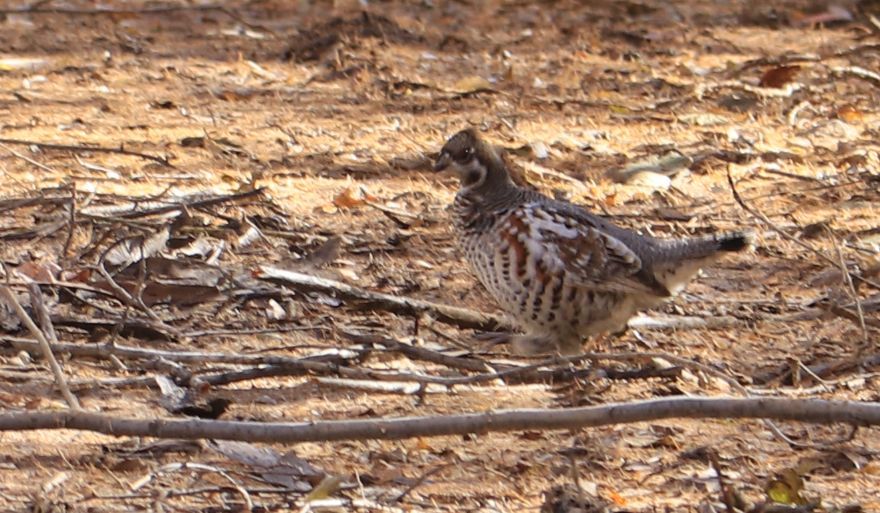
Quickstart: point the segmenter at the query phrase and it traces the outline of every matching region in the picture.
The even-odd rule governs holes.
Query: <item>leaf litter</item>
[[[647,330],[646,342],[632,337],[606,342],[615,351],[645,350],[645,344],[720,367],[757,392],[877,401],[876,347],[861,347],[860,314],[873,341],[877,336],[878,164],[875,53],[870,16],[831,3],[823,11],[804,1],[750,9],[725,2],[528,3],[363,2],[296,3],[269,0],[256,4],[232,1],[227,8],[248,25],[216,12],[183,9],[178,16],[15,14],[0,20],[6,51],[0,68],[4,138],[62,145],[0,143],[0,261],[20,294],[26,281],[39,282],[61,342],[77,345],[64,365],[87,406],[120,414],[169,416],[155,378],[166,378],[201,403],[221,394],[232,399],[222,418],[263,422],[392,416],[622,401],[666,395],[731,393],[729,386],[689,370],[610,365],[603,369],[560,370],[504,385],[431,387],[401,378],[468,378],[487,356],[467,353],[473,333],[423,305],[437,303],[493,312],[493,303],[463,267],[445,213],[456,184],[429,172],[431,157],[450,133],[470,123],[509,152],[507,158],[533,188],[586,205],[623,224],[665,237],[747,227],[759,231],[757,252],[707,269],[682,297],[654,314],[689,319],[733,318],[733,329]],[[274,509],[333,507],[352,510],[587,511],[719,510],[725,500],[745,511],[769,501],[833,512],[877,509],[876,436],[863,429],[833,457],[817,449],[794,449],[772,438],[759,423],[680,421],[647,425],[614,426],[577,433],[509,433],[420,441],[305,444],[292,448],[261,444],[169,445],[134,464],[113,462],[114,450],[132,442],[67,432],[4,434],[3,496],[10,509],[65,504],[109,510],[149,506],[160,488],[188,492],[163,498],[172,507],[205,508],[242,501],[222,478],[201,473],[212,492],[178,472],[158,472],[167,465],[189,460],[235,473],[259,504]],[[0,313],[7,404],[37,409],[56,403],[40,376],[40,362],[18,348],[21,326],[3,304]],[[789,435],[804,443],[841,437],[842,428],[784,425]],[[155,351],[152,358],[76,356],[94,347]],[[259,274],[276,269],[324,279],[310,289]],[[748,204],[767,216],[773,227],[754,220],[731,199],[727,172]],[[344,335],[353,331],[394,339],[403,346],[367,342]],[[406,296],[422,301],[415,308],[380,302]],[[799,236],[830,263],[778,234]],[[704,446],[717,452],[717,461],[688,456]],[[153,474],[135,494],[119,486]],[[358,285],[344,296],[324,284]],[[523,362],[491,355],[498,368]],[[856,295],[846,285],[842,268],[852,274]],[[67,465],[59,478],[58,447]],[[813,458],[827,465],[791,464]]]

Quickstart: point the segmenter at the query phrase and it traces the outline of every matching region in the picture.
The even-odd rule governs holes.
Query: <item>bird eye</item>
[[[473,153],[473,149],[470,147],[468,147],[463,150],[462,154],[462,158],[465,159],[470,158]]]

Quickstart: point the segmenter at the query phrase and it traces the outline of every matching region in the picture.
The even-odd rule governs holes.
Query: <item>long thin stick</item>
[[[369,291],[340,282],[305,274],[263,265],[254,272],[255,277],[289,286],[302,292],[320,292],[333,295],[339,299],[364,301],[378,309],[406,315],[419,315],[425,313],[433,315],[438,321],[464,328],[475,328],[489,331],[509,327],[509,323],[500,317],[487,313],[416,299]]]
[[[39,343],[44,356],[48,362],[55,379],[56,384],[69,407],[75,410],[80,410],[79,402],[70,390],[61,368],[54,356],[49,342],[44,334],[25,311],[20,304],[12,290],[8,286],[2,285],[0,288],[0,295],[6,300],[7,304],[13,308],[20,319]]]
[[[384,439],[393,440],[421,437],[529,430],[569,430],[591,427],[680,418],[703,419],[735,419],[758,418],[827,424],[844,423],[875,426],[880,425],[880,404],[870,402],[775,398],[736,398],[678,397],[565,409],[525,409],[437,416],[275,423],[189,419],[168,420],[128,418],[75,410],[0,413],[0,431],[12,431],[69,429],[90,431],[117,436],[146,436],[158,438],[201,439],[219,439],[258,442],[289,443]]]
[[[77,151],[75,152],[86,151],[105,153],[112,153],[133,156],[154,161],[166,167],[174,167],[167,158],[128,150],[121,147],[117,148],[80,145],[49,143],[25,140],[4,138],[0,138],[0,143],[14,145],[36,146],[42,149],[54,150]]]

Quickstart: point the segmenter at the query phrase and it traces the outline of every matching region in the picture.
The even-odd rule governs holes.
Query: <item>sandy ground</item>
[[[76,186],[78,207],[117,205],[129,198],[160,200],[267,188],[264,196],[193,212],[192,230],[213,245],[226,244],[218,264],[243,271],[264,263],[292,266],[336,236],[340,252],[313,273],[376,291],[493,311],[496,306],[463,265],[446,211],[457,184],[430,172],[430,159],[449,135],[468,125],[479,127],[530,183],[546,193],[578,202],[627,226],[665,237],[749,228],[757,233],[756,251],[724,259],[655,316],[731,317],[744,321],[726,329],[649,330],[600,345],[607,351],[661,351],[707,363],[761,394],[877,401],[880,380],[870,368],[849,365],[828,369],[821,384],[804,371],[796,378],[784,370],[849,360],[877,351],[878,311],[866,311],[864,329],[854,309],[784,323],[774,319],[854,302],[838,263],[876,278],[880,225],[878,184],[877,29],[869,22],[870,3],[760,2],[470,2],[416,1],[370,2],[364,15],[356,3],[264,1],[226,3],[227,10],[190,8],[169,12],[143,12],[159,5],[111,0],[100,5],[118,12],[0,14],[0,239],[0,258],[7,269],[58,263],[68,278],[95,262],[116,231],[149,229],[158,219],[128,224],[97,217],[68,230],[63,206]],[[549,488],[570,482],[573,451],[586,497],[628,511],[721,511],[718,479],[705,454],[715,450],[727,483],[753,505],[767,499],[767,487],[786,471],[802,479],[801,495],[824,511],[880,511],[877,430],[861,429],[847,442],[823,449],[821,443],[847,436],[847,428],[784,424],[785,432],[808,448],[790,447],[757,421],[668,421],[564,432],[493,434],[386,442],[311,443],[270,448],[295,455],[343,481],[335,511],[538,511]],[[178,444],[157,453],[141,451],[154,440],[118,439],[85,432],[4,432],[0,437],[0,509],[22,511],[241,511],[242,497],[219,472],[166,466],[190,461],[225,470],[247,490],[259,511],[300,510],[306,492],[281,491],[246,464],[205,445]],[[675,377],[501,386],[467,386],[423,397],[328,386],[309,376],[247,380],[202,391],[234,400],[224,418],[256,421],[333,419],[435,414],[591,404],[685,394],[736,395],[725,382],[698,372]],[[417,335],[413,318],[365,310],[324,297],[297,296],[273,305],[266,297],[233,304],[155,305],[158,315],[185,330],[265,328],[268,333],[212,335],[171,342],[124,332],[117,342],[144,348],[295,356],[350,344],[339,332],[354,328],[427,344],[471,343],[473,332],[422,319]],[[134,363],[125,370],[106,360],[70,358],[63,364],[72,381],[103,383],[77,390],[84,407],[120,416],[167,417],[155,385],[114,386],[109,380],[167,373],[167,368]],[[4,325],[0,401],[8,410],[64,408],[43,362],[23,361],[12,342],[27,333]],[[54,315],[117,319],[124,307],[108,300],[105,309],[65,299],[56,287],[46,287]],[[169,160],[174,166],[128,154],[38,148],[10,140],[128,149]],[[107,330],[60,324],[59,340],[84,345],[107,339]],[[689,157],[667,173],[626,174],[637,164],[671,157]],[[373,368],[437,372],[398,356],[367,362]],[[745,212],[732,198],[728,172],[747,204],[770,223]],[[186,364],[191,373],[212,373],[226,366]],[[856,294],[868,302],[878,290],[863,282]],[[263,231],[256,241],[244,241],[247,225]],[[66,8],[94,9],[89,2],[67,2]],[[298,330],[271,332],[281,322]],[[415,484],[401,501],[391,500]]]

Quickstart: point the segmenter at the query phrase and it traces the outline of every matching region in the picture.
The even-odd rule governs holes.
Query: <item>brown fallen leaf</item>
[[[783,65],[767,70],[762,76],[759,83],[760,87],[775,88],[781,88],[793,80],[802,67],[798,65]]]
[[[41,263],[29,262],[24,262],[15,269],[15,274],[35,281],[51,283],[55,281],[62,269],[52,262]]]
[[[851,105],[847,104],[838,108],[836,113],[838,118],[850,124],[855,124],[863,122],[864,116],[862,112],[857,109]]]
[[[355,189],[348,187],[344,190],[333,199],[333,205],[340,209],[347,208],[352,208],[365,205],[369,202],[379,202],[378,198],[371,195],[362,187]]]

